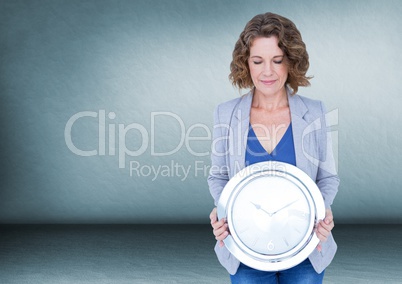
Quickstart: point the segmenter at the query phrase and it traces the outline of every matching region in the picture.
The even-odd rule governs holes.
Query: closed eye
[[[258,65],[262,63],[262,61],[253,61],[254,64]]]

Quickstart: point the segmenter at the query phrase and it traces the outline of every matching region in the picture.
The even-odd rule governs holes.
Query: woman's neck
[[[274,95],[267,95],[262,93],[255,89],[253,98],[252,107],[266,110],[267,111],[274,111],[281,108],[286,107],[288,106],[288,102],[286,88],[282,88],[284,89]]]

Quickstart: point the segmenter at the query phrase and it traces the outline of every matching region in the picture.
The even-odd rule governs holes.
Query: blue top
[[[245,165],[248,166],[255,163],[267,161],[276,161],[288,163],[296,166],[296,159],[294,145],[292,130],[292,124],[290,124],[286,131],[284,135],[271,153],[268,153],[263,147],[259,141],[251,125],[250,124],[247,141],[247,146],[245,158]]]

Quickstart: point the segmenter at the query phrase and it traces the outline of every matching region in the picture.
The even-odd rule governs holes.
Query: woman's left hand
[[[320,220],[317,225],[315,230],[316,234],[320,241],[320,242],[317,247],[318,252],[319,251],[323,250],[322,249],[321,243],[327,241],[328,236],[330,235],[331,231],[334,227],[333,215],[331,209],[327,208],[329,209],[326,209],[326,215],[324,219],[325,220]]]

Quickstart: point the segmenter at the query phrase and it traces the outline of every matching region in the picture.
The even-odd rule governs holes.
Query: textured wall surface
[[[348,223],[359,222],[402,223],[402,199],[399,144],[402,140],[400,107],[402,103],[400,92],[402,29],[402,1],[261,1],[77,1],[11,1],[0,0],[0,223],[205,223],[213,203],[206,182],[206,173],[209,167],[210,133],[213,109],[219,103],[239,95],[227,79],[233,46],[246,22],[256,14],[268,11],[279,13],[293,20],[301,31],[311,58],[310,74],[314,76],[311,87],[302,89],[300,94],[323,100],[329,110],[335,110],[333,133],[341,185],[333,210],[338,222]]]

